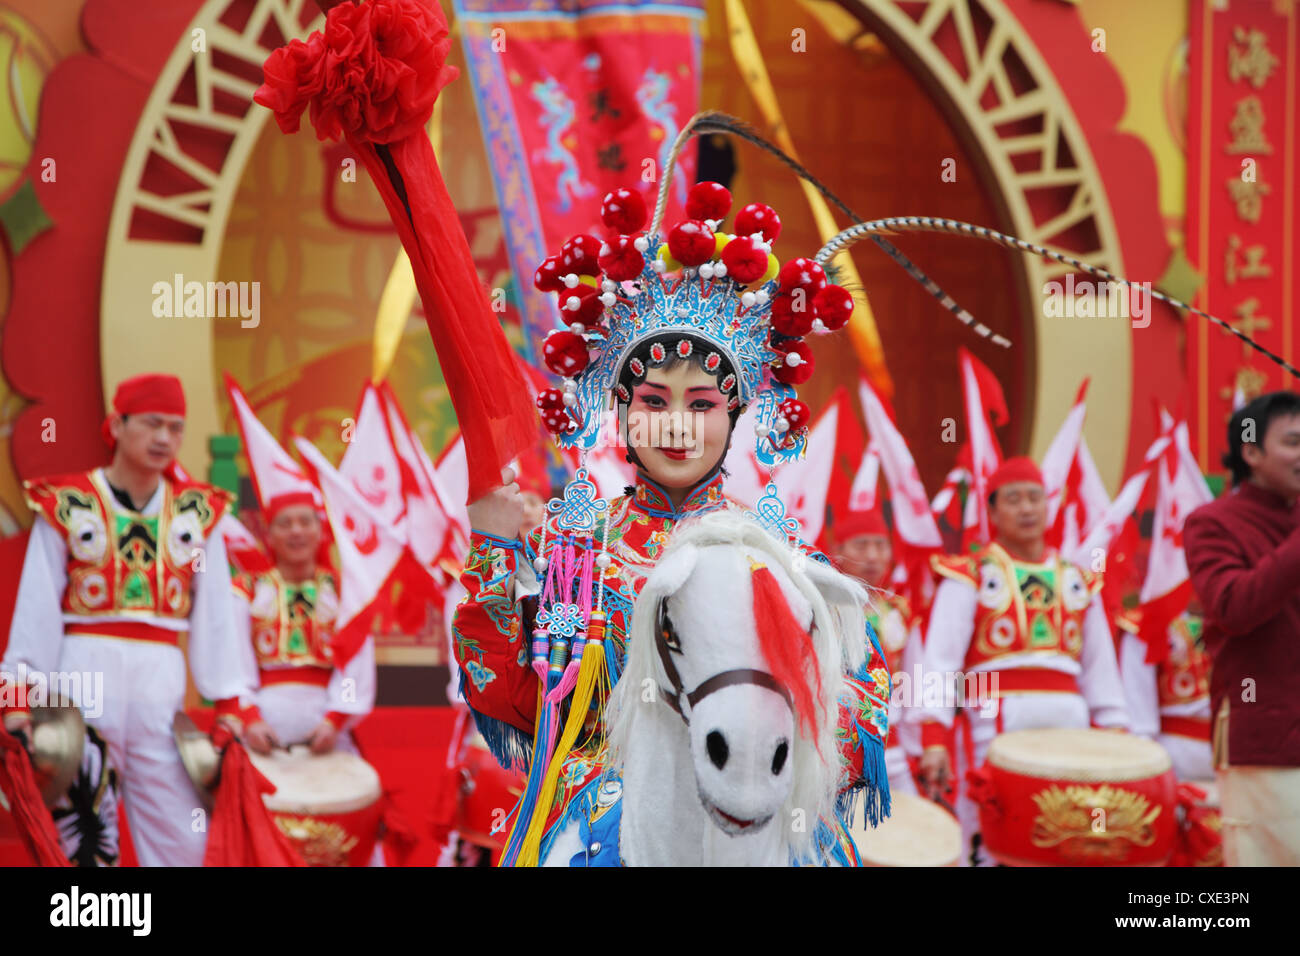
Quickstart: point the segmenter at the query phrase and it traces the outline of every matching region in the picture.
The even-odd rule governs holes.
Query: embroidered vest
[[[163,503],[156,514],[147,516],[119,504],[99,469],[93,471],[23,482],[28,505],[64,536],[67,547],[67,582],[62,601],[63,612],[77,615],[188,618],[192,604],[192,585],[195,571],[202,566],[203,545],[229,504],[227,492],[199,483],[172,481],[164,477]]]
[[[890,673],[901,673],[903,653],[910,633],[911,613],[909,602],[904,598],[889,592],[871,591],[873,608],[866,617],[878,636]],[[897,616],[890,613],[897,610]]]
[[[339,606],[337,577],[331,569],[318,567],[313,578],[299,583],[287,583],[276,569],[254,575],[239,574],[234,585],[249,599],[252,642],[260,670],[269,670],[307,666],[329,668],[334,666],[332,639]]]
[[[1168,629],[1169,655],[1157,668],[1157,683],[1160,709],[1205,701],[1208,706],[1210,658],[1201,645],[1202,621],[1200,617],[1184,613],[1174,620]]]
[[[1013,655],[1034,654],[1066,655],[1078,661],[1082,647],[1084,618],[1093,597],[1100,589],[1102,579],[1063,559],[1051,549],[1039,564],[1014,559],[995,542],[969,556],[936,556],[932,564],[940,575],[969,583],[978,592],[973,633],[964,666],[969,669]]]

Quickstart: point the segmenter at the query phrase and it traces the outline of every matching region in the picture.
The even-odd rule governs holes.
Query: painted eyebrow
[[[698,392],[718,392],[719,390],[714,386],[700,386],[687,389],[687,393]]]
[[[645,387],[662,391],[666,391],[668,390],[666,385],[649,382],[642,382],[638,388]]]

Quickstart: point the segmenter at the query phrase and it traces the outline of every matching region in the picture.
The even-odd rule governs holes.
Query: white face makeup
[[[669,370],[654,368],[648,370],[645,381],[633,389],[627,413],[627,443],[636,453],[649,478],[666,489],[688,489],[699,484],[719,462],[727,447],[730,425],[725,396],[718,390],[716,377],[693,363],[683,363]]]

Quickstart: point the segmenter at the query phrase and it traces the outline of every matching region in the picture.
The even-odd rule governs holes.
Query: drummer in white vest
[[[338,609],[338,573],[321,559],[322,521],[308,489],[276,496],[263,510],[267,520],[266,541],[273,565],[259,572],[244,570],[235,573],[236,628],[252,655],[246,659],[253,699],[241,701],[242,737],[253,752],[267,755],[272,747],[305,744],[317,755],[337,749],[357,754],[350,730],[373,709],[376,692],[376,673],[373,638],[366,634],[360,648],[340,667],[336,658],[334,623]]]
[[[1046,500],[1040,468],[1029,458],[1012,458],[1002,464],[989,481],[989,513],[995,541],[970,555],[935,558],[934,568],[944,579],[937,589],[921,656],[923,674],[944,674],[944,694],[927,681],[918,712],[922,728],[921,778],[930,794],[940,796],[958,784],[957,812],[966,845],[965,863],[988,865],[978,837],[978,811],[963,785],[967,769],[982,766],[990,742],[998,733],[1035,728],[1127,728],[1128,717],[1109,624],[1099,596],[1100,580],[1046,546]],[[963,704],[964,718],[956,749],[958,772],[955,776],[946,744],[957,704]]]
[[[1209,691],[1210,660],[1201,643],[1202,616],[1189,609],[1174,619],[1168,628],[1164,646],[1150,647],[1140,636],[1138,612],[1127,614],[1118,621],[1120,636],[1119,660],[1131,721],[1131,732],[1152,738],[1163,746],[1172,759],[1174,772],[1180,781],[1209,782],[1214,778],[1210,729],[1211,706]]]

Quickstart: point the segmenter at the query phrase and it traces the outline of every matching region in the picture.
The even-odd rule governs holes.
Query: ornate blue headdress
[[[730,370],[719,377],[719,389],[727,396],[729,411],[755,404],[757,460],[769,469],[801,455],[806,444],[808,408],[796,398],[795,387],[811,376],[814,356],[803,338],[812,332],[839,329],[848,321],[854,302],[846,289],[829,284],[823,268],[810,258],[793,259],[782,268],[770,250],[782,227],[778,215],[767,205],[753,202],[740,210],[729,233],[719,227],[731,208],[731,194],[720,184],[704,181],[693,186],[686,205],[688,219],[661,233],[662,200],[650,229],[641,233],[647,210],[639,192],[618,188],[605,197],[600,216],[612,234],[605,242],[591,235],[574,236],[540,266],[533,279],[538,289],[556,293],[562,327],[550,332],[542,348],[545,365],[564,379],[562,389],[546,389],[537,397],[543,420],[565,448],[591,449],[601,438],[604,414],[631,397],[620,382],[629,368],[635,379],[676,354],[684,359],[704,348],[703,366],[710,371]],[[658,340],[644,356],[642,346],[650,339]]]

